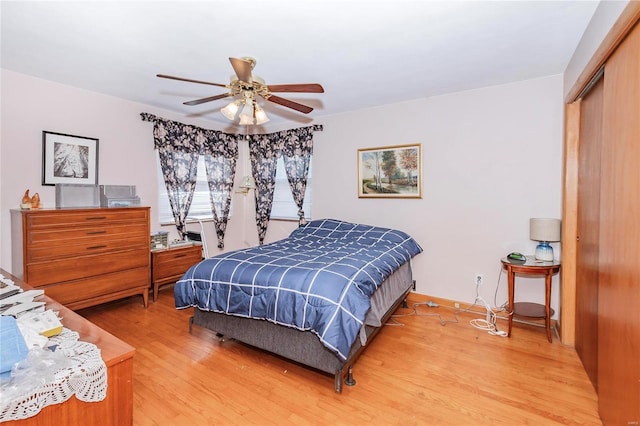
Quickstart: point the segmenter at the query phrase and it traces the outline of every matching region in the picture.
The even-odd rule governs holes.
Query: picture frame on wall
[[[99,139],[53,132],[43,131],[43,142],[42,185],[75,184],[98,185],[98,157]]]
[[[422,198],[422,154],[421,144],[411,144],[362,149],[358,149],[358,198]]]

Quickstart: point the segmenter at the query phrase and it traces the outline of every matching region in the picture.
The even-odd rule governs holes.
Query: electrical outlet
[[[483,283],[483,275],[477,273],[475,279],[476,286],[477,285],[482,285]]]

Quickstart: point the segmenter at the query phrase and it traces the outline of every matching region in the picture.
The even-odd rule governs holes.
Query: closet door
[[[604,88],[603,145],[601,163],[600,233],[598,313],[598,390],[600,415],[605,425],[638,425],[640,421],[640,26],[636,26],[607,61]]]
[[[576,261],[576,323],[575,348],[593,385],[597,390],[598,317],[599,249],[600,193],[600,171],[602,138],[603,92],[604,84],[602,76],[581,102],[581,112],[579,158],[577,226]]]

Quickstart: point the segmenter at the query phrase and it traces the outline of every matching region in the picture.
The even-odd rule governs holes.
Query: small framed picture
[[[98,185],[98,139],[86,137],[43,131],[43,154],[42,177],[42,185],[69,184],[75,184]]]
[[[404,145],[362,149],[358,149],[358,197],[363,198],[422,198],[422,169],[421,144]]]

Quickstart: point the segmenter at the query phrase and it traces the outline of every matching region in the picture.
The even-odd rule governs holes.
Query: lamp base
[[[548,242],[540,242],[536,248],[535,255],[536,260],[547,261],[553,262],[554,258],[553,249]]]

